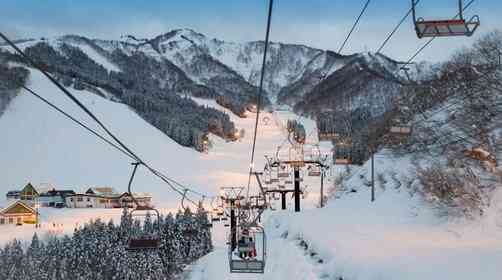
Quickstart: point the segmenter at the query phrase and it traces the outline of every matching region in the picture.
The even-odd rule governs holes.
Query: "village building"
[[[18,200],[20,199],[20,195],[21,191],[11,190],[12,191],[8,191],[6,195],[7,200]]]
[[[48,191],[40,194],[38,200],[39,205],[42,207],[51,207],[62,208],[66,206],[66,196],[73,195],[76,193],[72,190],[60,190],[52,189]]]
[[[39,195],[38,191],[37,191],[31,183],[28,183],[23,189],[19,191],[17,190],[12,190],[7,192],[6,196],[7,200],[20,200],[24,202],[28,205],[31,206],[36,206]]]
[[[32,224],[36,224],[38,219],[38,215],[36,210],[28,205],[20,201],[16,201],[9,206],[1,210],[0,211],[0,225],[12,224],[21,225],[25,223]]]
[[[83,193],[77,193],[71,189],[63,190],[59,190],[49,185],[49,188],[40,187],[37,191],[30,182],[23,189],[19,191],[13,190],[8,192],[6,196],[8,201],[20,201],[26,205],[33,208],[42,207],[52,207],[61,208],[65,207],[72,208],[117,208],[128,207],[130,208],[135,206],[134,202],[129,193],[126,192],[122,193],[116,192],[112,187],[99,187],[89,188]],[[150,206],[152,198],[150,194],[144,193],[134,193],[133,195],[136,201],[141,205]]]
[[[68,208],[111,208],[134,207],[134,203],[128,192],[122,193],[118,193],[112,188],[104,187],[106,188],[90,188],[84,193],[79,193],[67,195],[65,198],[65,203]],[[143,205],[151,205],[151,195],[144,193],[132,193],[137,202]]]
[[[19,200],[25,204],[31,207],[37,207],[38,205],[39,192],[37,191],[31,183],[28,183],[20,192]]]

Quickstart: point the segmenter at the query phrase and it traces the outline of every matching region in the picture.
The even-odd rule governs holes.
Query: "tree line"
[[[216,93],[193,85],[184,73],[167,60],[157,60],[140,52],[127,55],[118,48],[109,54],[100,48],[101,53],[105,53],[109,60],[117,64],[121,71],[110,71],[92,59],[78,47],[62,42],[57,50],[45,42],[40,42],[25,49],[25,53],[33,59],[36,63],[56,77],[67,87],[73,86],[77,90],[85,89],[94,92],[100,92],[105,96],[102,90],[111,94],[115,97],[114,101],[120,100],[132,108],[143,118],[183,146],[193,147],[199,151],[204,151],[208,143],[207,138],[208,133],[213,133],[225,139],[233,140],[236,130],[228,115],[215,109],[199,105],[189,98],[179,93],[192,93],[196,96],[211,97]],[[24,62],[18,55],[4,54],[4,58],[20,63]]]
[[[125,208],[118,226],[111,219],[107,224],[97,219],[75,230],[72,236],[56,237],[51,237],[45,242],[41,241],[36,233],[33,237],[31,243],[25,250],[20,240],[14,240],[0,249],[0,279],[11,280],[35,279],[40,280],[59,280],[74,279],[78,280],[125,279],[174,279],[179,276],[185,266],[195,261],[212,250],[211,234],[207,214],[201,207],[194,214],[187,208],[184,212],[180,211],[175,215],[170,214],[163,216],[158,220],[147,214],[143,221],[132,219]],[[131,252],[125,250],[128,238],[138,234],[159,234],[161,242],[160,250]],[[156,229],[160,224],[160,232]]]

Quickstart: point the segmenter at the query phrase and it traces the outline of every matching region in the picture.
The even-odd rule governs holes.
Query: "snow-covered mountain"
[[[184,72],[188,78],[197,84],[206,86],[217,91],[233,91],[233,95],[243,91],[255,92],[259,82],[264,45],[264,41],[255,41],[238,43],[225,41],[215,38],[211,38],[190,29],[176,29],[153,38],[137,38],[131,35],[123,36],[122,40],[117,41],[111,40],[90,39],[79,36],[65,36],[44,41],[51,42],[68,43],[80,48],[94,58],[93,54],[98,53],[105,56],[117,50],[121,51],[128,55],[140,52],[159,61],[168,60]],[[294,105],[320,81],[320,76],[328,77],[348,63],[356,60],[360,62],[364,60],[376,69],[395,69],[398,63],[382,55],[362,54],[343,56],[328,50],[322,50],[302,45],[272,42],[269,51],[264,87],[270,98],[279,102]],[[106,60],[100,59],[96,62],[102,62],[112,70],[119,70],[108,64]],[[40,40],[31,40],[24,44],[32,45]]]
[[[302,100],[295,105],[297,110],[310,114],[321,111],[344,107],[353,111],[359,108],[369,108],[371,115],[376,116],[380,115],[392,109],[392,101],[399,95],[402,81],[399,71],[399,63],[381,54],[363,53],[356,54],[347,59],[345,64],[334,73],[324,79],[311,90],[310,94],[303,96]]]
[[[149,122],[182,145],[194,147],[198,150],[204,150],[203,140],[210,132],[233,141],[234,129],[226,116],[214,111],[198,108],[188,100],[182,100],[179,96],[189,96],[213,99],[243,118],[249,106],[256,103],[264,45],[263,41],[237,43],[211,38],[189,29],[177,29],[150,39],[137,38],[131,35],[125,36],[120,40],[91,39],[76,35],[20,41],[19,46],[24,49],[66,84],[81,89],[85,88],[113,100],[128,104]],[[272,42],[266,65],[263,101],[264,106],[272,104],[293,106],[297,112],[310,114],[340,106],[342,97],[351,100],[351,110],[356,111],[359,107],[371,104],[375,107],[375,116],[392,109],[391,101],[399,92],[399,63],[383,55],[367,53],[344,56],[328,50],[322,50],[300,45]],[[8,47],[0,45],[1,51],[11,51]]]

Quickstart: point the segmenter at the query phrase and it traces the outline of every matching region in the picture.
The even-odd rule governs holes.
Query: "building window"
[[[1,225],[5,224],[5,219],[4,218],[0,218],[0,224],[3,224]]]
[[[82,202],[83,200],[83,198],[82,197],[78,197],[77,200],[78,202]]]
[[[13,218],[9,218],[9,224],[12,224],[14,222]]]

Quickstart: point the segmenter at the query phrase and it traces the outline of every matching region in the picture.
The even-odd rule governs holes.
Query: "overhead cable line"
[[[386,38],[378,49],[376,53],[380,53],[381,51],[385,46],[391,38],[399,28],[413,11],[413,7],[411,7],[405,15],[398,23]],[[417,0],[415,3],[416,6],[420,1],[421,0]]]
[[[133,160],[136,160],[136,158],[128,153],[123,149],[102,135],[74,117],[60,108],[59,107],[40,95],[30,88],[26,86],[23,86],[24,89],[58,112],[60,113],[86,130],[103,141],[111,146],[126,156]],[[166,176],[159,171],[154,169],[152,169],[158,176],[162,176],[165,179],[177,185],[188,192],[191,192],[198,195],[202,197],[211,197],[204,194],[193,190]],[[189,201],[196,203],[188,198],[187,199]]]
[[[249,195],[250,182],[254,167],[254,162],[256,143],[258,127],[260,111],[261,109],[262,96],[263,90],[263,85],[266,67],[266,61],[269,44],[269,39],[273,9],[273,0],[269,0],[268,14],[267,21],[265,41],[263,57],[262,61],[261,74],[260,78],[259,89],[257,99],[257,110],[255,122],[253,141],[252,148],[250,165],[249,172],[247,188],[247,195]]]
[[[53,77],[49,73],[43,69],[31,58],[27,55],[20,49],[7,37],[0,31],[0,37],[18,53],[24,58],[27,63],[32,66],[39,71],[45,76],[71,100],[89,116],[112,138],[115,142],[137,162],[145,166],[152,173],[158,177],[167,184],[171,189],[179,194],[184,197],[184,193],[173,186],[171,182],[167,179],[168,177],[160,173],[145,162],[128,147],[105,126],[83,103],[71,93]],[[199,205],[192,201],[191,202],[197,206]]]
[[[30,88],[26,86],[22,86],[23,90],[24,89],[39,99],[46,104],[65,116],[92,134],[99,138],[119,151],[128,157],[134,160],[135,158],[130,154],[120,147],[92,129],[88,126],[67,113],[51,102],[35,92],[35,91]]]
[[[364,6],[359,15],[354,23],[352,27],[338,51],[339,54],[341,54],[341,52],[349,39],[351,35],[355,29],[362,16],[367,8],[371,0],[367,0]]]

